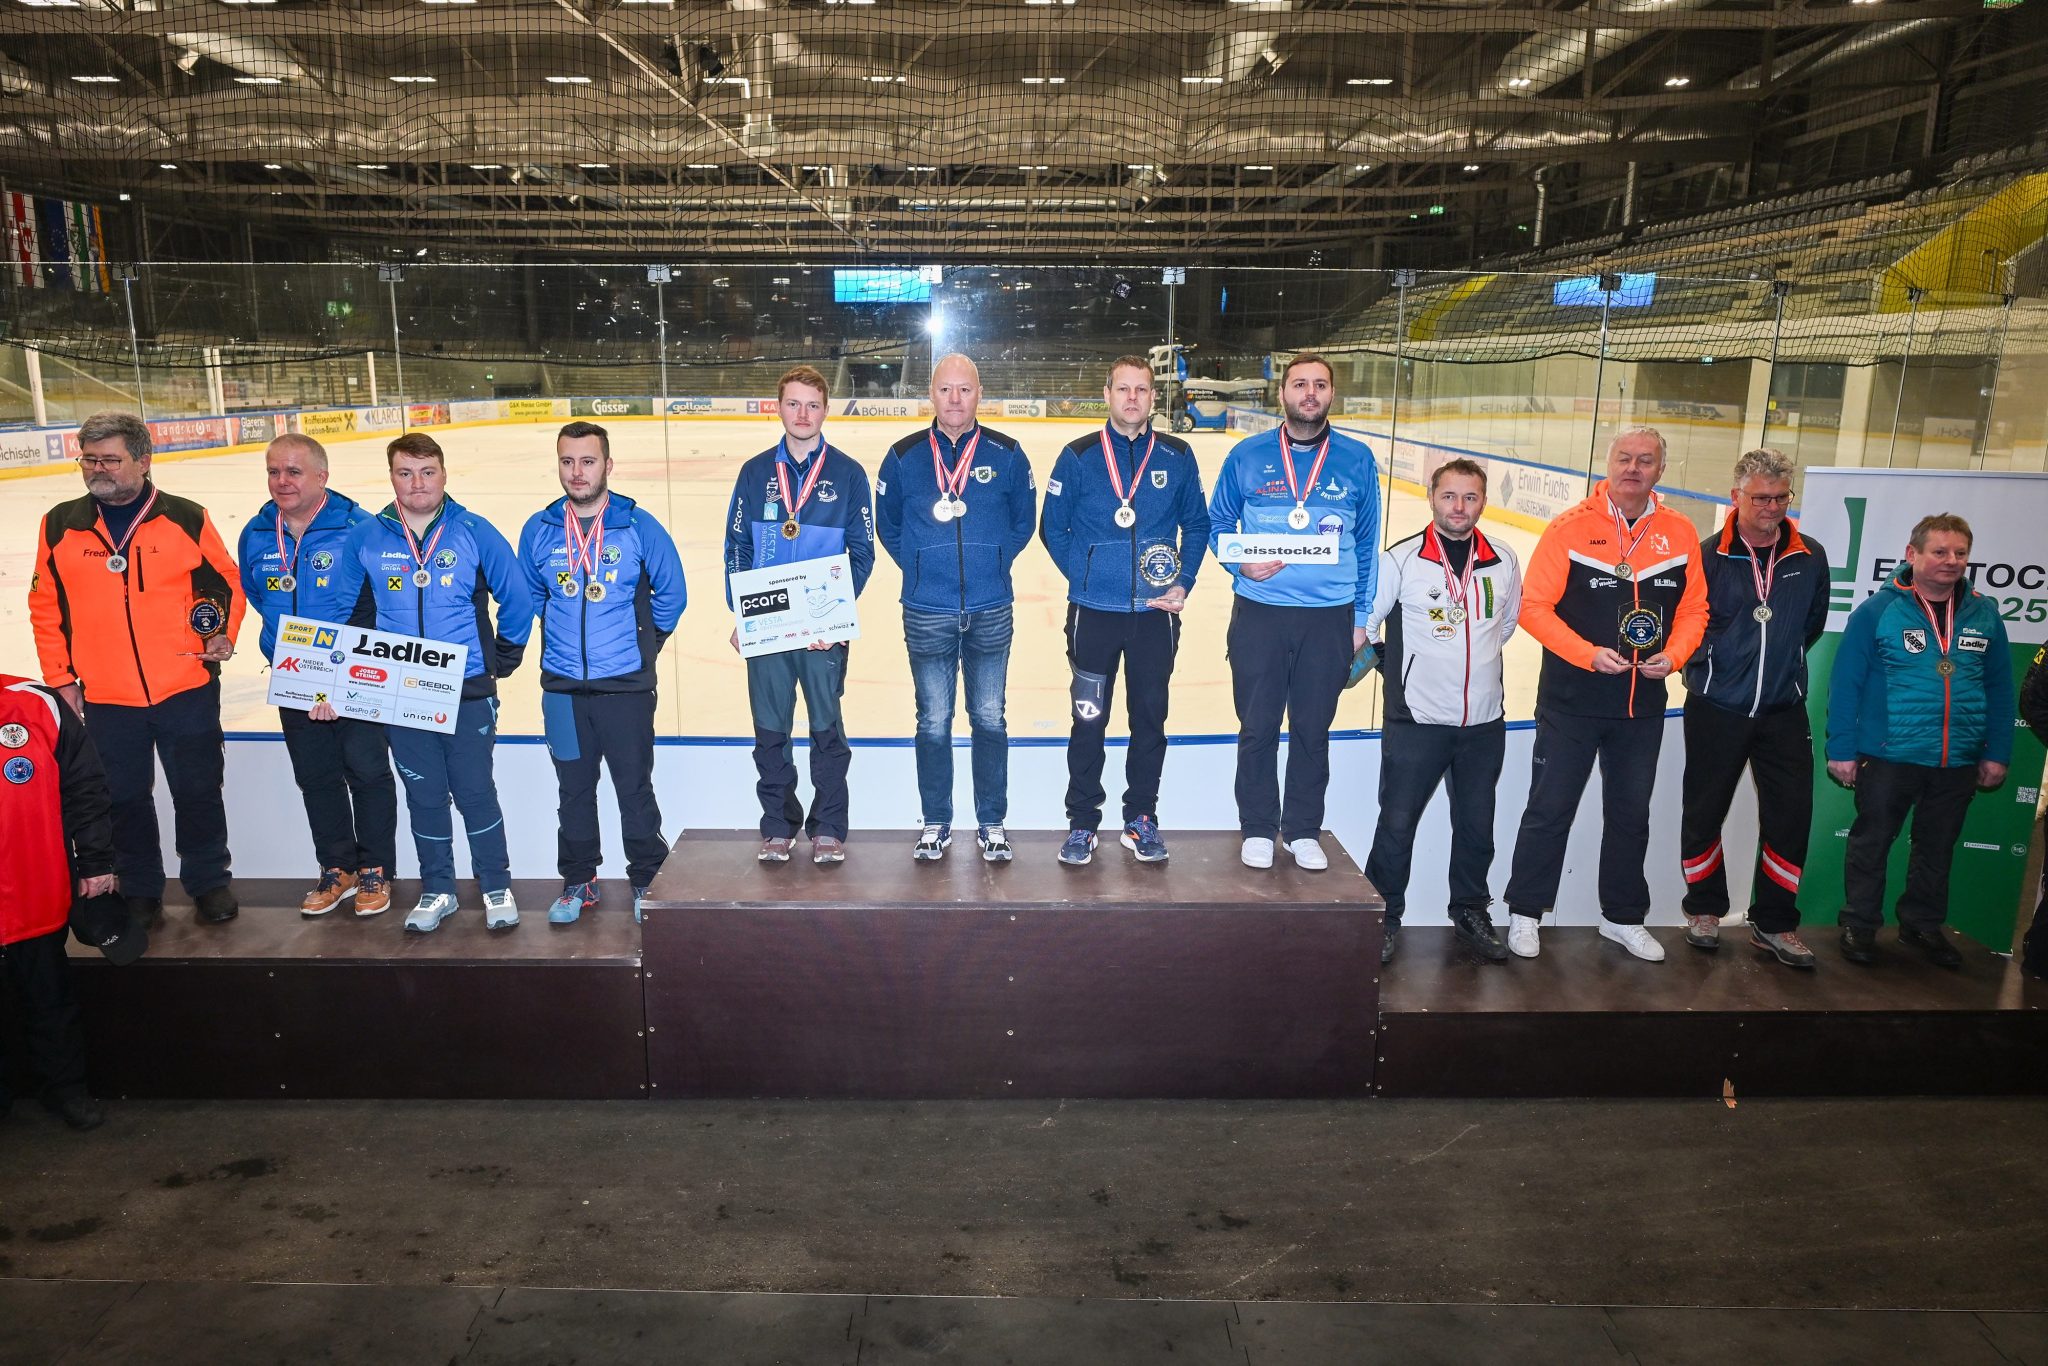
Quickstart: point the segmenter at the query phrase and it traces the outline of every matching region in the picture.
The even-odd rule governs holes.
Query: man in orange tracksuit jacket
[[[45,681],[82,717],[105,766],[113,800],[116,874],[131,911],[146,924],[159,918],[165,875],[153,794],[155,761],[160,755],[173,799],[181,881],[206,922],[223,922],[236,916],[223,796],[224,770],[218,670],[232,652],[246,605],[233,561],[202,506],[156,489],[150,478],[152,443],[148,425],[130,414],[105,412],[86,418],[77,435],[87,496],[57,505],[45,515],[38,536],[30,595],[31,618]]]
[[[1520,957],[1537,957],[1539,918],[1555,904],[1571,826],[1596,759],[1602,771],[1604,823],[1599,873],[1600,933],[1646,961],[1662,961],[1664,949],[1643,926],[1650,902],[1645,869],[1651,795],[1663,732],[1667,677],[1679,669],[1702,640],[1709,613],[1698,531],[1685,515],[1662,506],[1653,490],[1665,466],[1666,444],[1654,427],[1626,428],[1609,446],[1608,473],[1588,498],[1552,521],[1541,537],[1527,569],[1520,624],[1543,645],[1531,785],[1506,891],[1510,914],[1508,947]]]

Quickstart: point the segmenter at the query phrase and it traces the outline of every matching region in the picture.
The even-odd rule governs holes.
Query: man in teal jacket
[[[2004,782],[2013,742],[2014,694],[2008,640],[1996,603],[1963,583],[1974,538],[1966,521],[1950,513],[1923,517],[1913,529],[1904,570],[1853,611],[1840,644],[1830,683],[1826,749],[1830,777],[1854,791],[1857,811],[1846,846],[1841,948],[1845,959],[1862,965],[1875,961],[1889,851],[1910,813],[1914,827],[1905,888],[1896,903],[1900,939],[1940,967],[1959,968],[1961,956],[1943,932],[1953,851],[1976,788],[1995,789]]]

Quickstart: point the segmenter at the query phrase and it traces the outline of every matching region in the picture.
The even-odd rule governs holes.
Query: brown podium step
[[[1305,874],[1283,855],[1269,872],[1242,867],[1235,832],[1172,832],[1170,862],[1141,866],[1107,834],[1092,864],[1074,869],[1055,860],[1063,832],[1014,832],[1015,861],[986,865],[967,836],[938,863],[912,860],[913,833],[854,831],[844,864],[815,867],[802,840],[789,864],[757,863],[758,836],[742,831],[683,835],[649,894],[645,935],[650,1080],[656,1097],[1296,1097],[1370,1094],[1381,901],[1333,837],[1324,836],[1330,870]]]

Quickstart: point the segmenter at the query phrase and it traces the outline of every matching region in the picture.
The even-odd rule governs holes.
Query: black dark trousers
[[[756,728],[753,755],[758,777],[756,790],[764,813],[759,824],[763,837],[793,838],[800,831],[813,838],[821,834],[845,840],[848,830],[850,748],[842,725],[825,731],[810,731],[811,755],[809,770],[815,792],[808,814],[797,793],[798,772],[790,751],[790,735]]]
[[[1067,753],[1069,779],[1065,807],[1070,829],[1097,830],[1106,796],[1102,783],[1106,733],[1120,661],[1127,686],[1125,702],[1130,733],[1121,816],[1125,824],[1139,816],[1156,816],[1165,753],[1170,684],[1180,633],[1180,617],[1166,611],[1110,612],[1069,604],[1066,628],[1069,666],[1076,672],[1103,676],[1105,680],[1095,716],[1084,719],[1078,700],[1074,708]]]
[[[608,768],[620,811],[628,877],[635,888],[647,887],[667,856],[667,847],[653,785],[655,692],[561,694],[573,720],[573,745],[550,738],[550,752],[558,778],[559,798],[558,871],[568,885],[594,880],[602,857],[597,798],[600,764]]]
[[[173,800],[180,879],[187,893],[195,897],[230,882],[230,856],[224,802],[224,754],[218,679],[146,707],[86,703],[85,721],[106,770],[111,796],[117,873],[124,896],[160,898],[165,881],[160,834],[153,794],[156,761],[160,756]]]
[[[302,797],[320,867],[352,872],[379,867],[388,877],[396,868],[397,789],[390,765],[385,728],[379,724],[342,718],[331,722],[313,722],[304,711],[280,707],[281,728]]]
[[[1562,875],[1568,840],[1586,784],[1597,759],[1603,782],[1602,838],[1598,880],[1602,916],[1615,924],[1642,924],[1649,908],[1650,896],[1644,868],[1649,832],[1649,807],[1663,731],[1663,715],[1623,718],[1579,716],[1538,708],[1530,793],[1518,834],[1506,896],[1512,912],[1534,916],[1554,907]]]
[[[1746,767],[1757,791],[1760,839],[1752,880],[1749,919],[1765,933],[1784,933],[1798,928],[1797,894],[1808,849],[1812,812],[1814,765],[1810,725],[1803,705],[1751,717],[1694,696],[1686,700],[1683,721],[1686,748],[1680,843],[1681,869],[1688,886],[1682,906],[1687,915],[1724,916],[1731,907],[1722,842],[1722,828]]]
[[[1284,607],[1265,604],[1235,596],[1226,644],[1239,723],[1235,789],[1242,836],[1292,840],[1317,836],[1322,828],[1329,771],[1329,732],[1351,663],[1354,610],[1349,604],[1330,607]],[[1278,749],[1284,717],[1289,748],[1284,805],[1278,772]]]
[[[1905,888],[1894,905],[1899,923],[1931,930],[1946,922],[1952,856],[1976,787],[1976,766],[1942,767],[1894,763],[1873,757],[1858,756],[1855,794],[1856,814],[1847,839],[1844,875],[1845,903],[1839,923],[1875,930],[1882,926],[1888,853],[1910,813],[1913,825]]]
[[[4,1018],[19,1019],[26,1029],[28,1061],[41,1082],[45,1096],[83,1093],[86,1082],[86,1047],[79,1005],[75,995],[65,951],[67,928],[56,932],[0,946],[0,974],[13,1001]],[[4,1074],[4,1065],[0,1065],[0,1107],[11,1099]]]
[[[1446,784],[1452,822],[1452,848],[1449,872],[1450,907],[1484,910],[1491,904],[1488,877],[1495,852],[1493,833],[1497,785],[1505,758],[1505,720],[1464,727],[1388,719],[1382,733],[1378,824],[1365,872],[1385,900],[1387,924],[1398,925],[1403,917],[1415,831],[1440,781]]]

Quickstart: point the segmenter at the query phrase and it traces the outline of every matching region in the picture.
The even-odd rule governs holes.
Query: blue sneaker
[[[1001,823],[982,825],[977,828],[977,843],[986,862],[1007,862],[1013,859],[1013,849],[1007,838],[1006,831]]]
[[[1059,861],[1070,866],[1081,866],[1090,863],[1099,840],[1095,832],[1077,829],[1071,831],[1058,852]]]
[[[633,896],[634,916],[636,923],[640,923],[644,920],[643,909],[643,903],[648,894],[648,887],[633,887]]]
[[[1135,854],[1137,861],[1144,863],[1165,861],[1169,856],[1169,851],[1152,816],[1140,816],[1126,823],[1121,834],[1120,843]]]
[[[577,923],[583,910],[597,906],[600,898],[597,885],[593,882],[566,885],[562,893],[549,908],[548,919],[550,924],[563,925]]]
[[[928,823],[922,827],[922,831],[913,852],[914,859],[920,861],[936,861],[942,859],[951,842],[952,836],[950,824]]]

